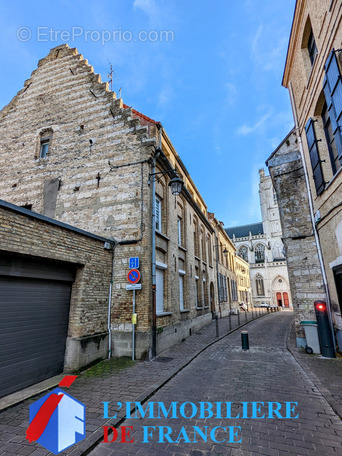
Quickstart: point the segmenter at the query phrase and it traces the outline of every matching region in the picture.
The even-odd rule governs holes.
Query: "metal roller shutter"
[[[67,271],[63,274],[63,266],[32,260],[25,260],[12,257],[8,259],[1,258],[0,264],[0,397],[1,397],[63,372],[66,339],[68,329],[72,274]],[[35,276],[46,276],[42,278],[26,277]],[[52,281],[51,276],[58,279]]]

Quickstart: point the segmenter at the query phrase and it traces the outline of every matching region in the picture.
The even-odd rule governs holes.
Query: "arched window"
[[[255,248],[255,262],[257,263],[261,263],[265,261],[265,249],[264,245],[260,244],[257,244]]]
[[[248,247],[244,245],[242,247],[241,245],[238,251],[238,255],[244,260],[248,262]]]
[[[264,285],[263,276],[262,278],[261,274],[257,274],[256,277],[256,286],[257,296],[264,296],[265,294],[264,289]]]

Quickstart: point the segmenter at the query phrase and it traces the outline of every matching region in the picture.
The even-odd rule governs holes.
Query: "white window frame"
[[[178,243],[181,247],[182,245],[182,218],[178,216],[177,220],[178,236]]]
[[[165,277],[164,273],[166,269],[167,270],[168,266],[166,264],[156,261],[156,315],[162,315],[165,313],[164,306],[164,289]],[[162,286],[158,287],[157,273],[159,275],[162,271],[162,275],[158,277],[162,277]]]
[[[199,306],[198,295],[198,286],[199,276],[196,275],[195,278],[195,297],[196,309],[200,309],[203,308]]]
[[[155,196],[155,215],[156,231],[161,232],[162,230],[162,202],[161,198],[156,195]]]
[[[184,277],[186,273],[186,271],[180,269],[179,272],[179,297],[180,311],[182,311],[186,310],[184,307]]]

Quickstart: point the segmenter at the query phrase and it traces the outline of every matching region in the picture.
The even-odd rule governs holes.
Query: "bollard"
[[[247,310],[245,310],[245,321],[247,324]]]
[[[219,335],[219,331],[218,318],[217,314],[216,313],[215,317],[216,323],[216,336],[218,339]]]
[[[248,331],[241,331],[241,337],[242,349],[244,350],[248,350],[249,348],[249,342]]]
[[[238,309],[238,326],[240,326],[240,309]]]
[[[231,319],[231,308],[229,311],[229,319],[228,317],[229,323],[229,332],[232,328]]]

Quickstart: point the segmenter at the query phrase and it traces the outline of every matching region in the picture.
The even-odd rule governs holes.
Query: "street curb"
[[[258,319],[272,314],[271,312],[257,316],[252,320],[246,322],[222,335],[195,352],[190,358],[172,371],[167,378],[151,386],[133,402],[138,402],[143,405],[145,403],[158,391],[202,353],[208,348],[229,335],[252,322]],[[81,444],[68,454],[72,456],[86,456],[100,444],[103,440],[103,434],[102,429],[97,429],[87,440],[83,445]],[[121,425],[126,419],[126,413],[122,412],[119,412],[117,417],[114,421],[109,420],[104,423],[103,426],[111,426],[115,428]],[[133,414],[137,407],[132,406],[130,413]],[[151,362],[155,362],[153,359]]]
[[[297,354],[290,346],[290,335],[293,327],[295,323],[293,322],[288,331],[286,337],[286,345],[287,349],[291,354],[304,372],[327,402],[333,410],[336,415],[342,420],[342,413],[338,409],[340,408],[336,406],[336,402],[334,398],[331,394],[329,390],[325,387],[311,369],[305,362],[305,360],[301,359]]]

